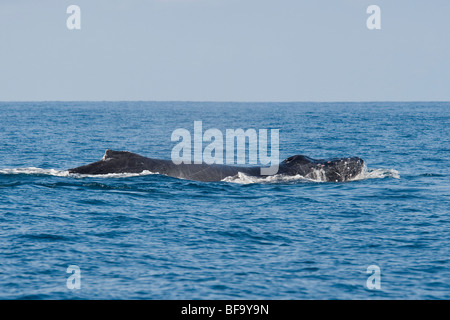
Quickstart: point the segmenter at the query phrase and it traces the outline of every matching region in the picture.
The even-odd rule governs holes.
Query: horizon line
[[[368,102],[377,103],[391,103],[414,102],[418,103],[429,102],[448,103],[450,100],[322,100],[324,101],[316,100],[289,100],[284,101],[268,100],[256,100],[252,101],[246,100],[241,101],[237,100],[0,100],[0,103],[16,103],[47,102],[178,102],[201,103],[370,103]]]

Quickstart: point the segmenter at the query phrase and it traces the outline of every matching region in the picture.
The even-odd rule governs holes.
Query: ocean
[[[196,102],[1,102],[0,111],[0,299],[305,299],[450,299],[450,189],[449,185],[450,149],[450,102],[282,103]],[[69,174],[67,169],[100,160],[107,149],[131,151],[152,158],[169,159],[174,145],[170,135],[177,127],[193,131],[194,121],[202,121],[203,129],[279,129],[279,161],[299,153],[313,158],[362,157],[367,167],[364,176],[353,181],[335,183],[302,179],[259,179],[239,175],[221,182],[202,182],[179,179],[153,173],[92,176]]]

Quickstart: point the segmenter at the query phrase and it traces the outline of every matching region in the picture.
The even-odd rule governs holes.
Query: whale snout
[[[327,173],[327,180],[332,182],[336,182],[347,181],[355,179],[359,174],[361,174],[364,168],[365,164],[364,160],[358,157],[354,157],[350,158],[344,158],[332,160],[325,164]]]

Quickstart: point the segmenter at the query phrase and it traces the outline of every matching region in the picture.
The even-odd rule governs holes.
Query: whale
[[[261,166],[240,166],[217,164],[196,163],[188,164],[186,163],[176,164],[171,160],[165,160],[148,158],[138,154],[126,151],[116,151],[107,149],[103,157],[100,161],[67,170],[72,174],[91,175],[102,175],[116,173],[140,173],[148,171],[177,178],[198,181],[210,182],[223,180],[228,177],[238,176],[239,172],[249,176],[258,177],[267,177],[267,175],[261,175]],[[352,180],[362,173],[365,165],[364,160],[358,157],[350,157],[327,159],[315,159],[302,155],[294,155],[282,161],[279,165],[276,175],[295,176],[300,176],[309,179],[330,182],[343,182]]]

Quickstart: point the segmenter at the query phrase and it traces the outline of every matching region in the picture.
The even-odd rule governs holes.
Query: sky
[[[39,0],[0,0],[0,101],[122,101],[126,100],[165,101],[450,101],[450,1],[446,0],[308,0]],[[68,30],[66,22],[70,15],[66,11],[69,5],[78,5],[81,10],[81,30]],[[366,11],[371,4],[381,8],[381,30],[368,30],[366,22],[370,15]]]

